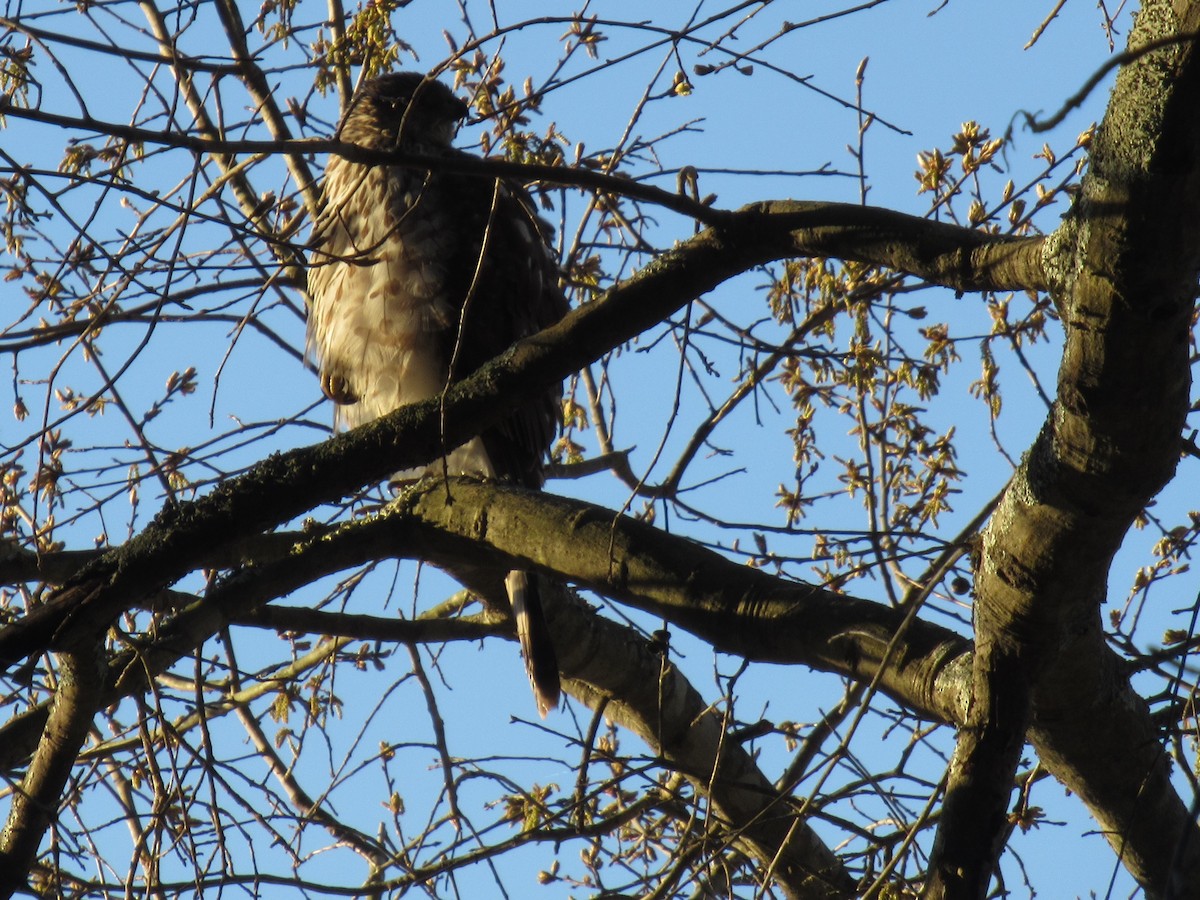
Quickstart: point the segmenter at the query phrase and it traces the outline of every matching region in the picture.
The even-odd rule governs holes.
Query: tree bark
[[[58,654],[58,685],[38,747],[24,777],[16,788],[0,841],[0,898],[8,898],[17,890],[27,886],[29,873],[46,830],[57,817],[59,804],[66,784],[99,705],[102,682],[102,657],[98,643],[91,644]]]
[[[1181,43],[1151,52],[1122,69],[1103,123],[1097,131],[1080,197],[1060,229],[1046,242],[1046,266],[1066,333],[1057,396],[1049,417],[985,529],[976,581],[976,649],[971,710],[952,764],[926,897],[983,898],[1001,848],[1009,793],[1027,727],[1052,770],[1089,801],[1115,849],[1151,896],[1162,896],[1176,876],[1200,885],[1200,836],[1167,780],[1167,758],[1158,747],[1145,705],[1115,672],[1101,638],[1100,605],[1105,598],[1110,563],[1133,519],[1174,474],[1189,397],[1188,341],[1200,259],[1200,72],[1192,39],[1200,22],[1200,4],[1152,0],[1143,5],[1130,38],[1130,50],[1167,35],[1189,35]],[[1158,841],[1136,836],[1139,816],[1154,809]],[[1103,764],[1095,761],[1117,747],[1133,753]]]

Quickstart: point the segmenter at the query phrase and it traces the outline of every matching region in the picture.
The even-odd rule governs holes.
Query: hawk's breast
[[[337,423],[345,427],[359,426],[404,404],[433,397],[444,387],[446,366],[439,336],[457,322],[454,305],[445,294],[453,245],[452,230],[437,212],[436,186],[422,175],[391,167],[366,167],[335,159],[329,166],[325,188],[326,202],[309,276],[312,305],[308,341],[325,375],[340,378],[357,402],[338,406]]]

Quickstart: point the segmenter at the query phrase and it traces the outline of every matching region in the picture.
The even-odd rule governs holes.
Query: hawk
[[[451,381],[465,377],[519,339],[557,322],[568,309],[549,244],[550,232],[521,184],[490,176],[351,162],[334,154],[325,169],[322,210],[314,227],[308,282],[311,303],[308,322],[308,349],[318,362],[322,391],[336,403],[335,427],[355,428],[403,405],[439,395]],[[403,71],[363,82],[336,132],[342,141],[378,151],[400,151],[451,160],[469,155],[450,146],[457,126],[469,108],[440,81]],[[542,486],[544,458],[560,417],[560,383],[445,457],[448,472],[503,480],[536,489]],[[541,716],[557,706],[560,691],[557,663],[533,577],[517,570],[506,575],[505,582],[527,670]],[[443,471],[440,457],[421,469],[397,473],[395,481]]]

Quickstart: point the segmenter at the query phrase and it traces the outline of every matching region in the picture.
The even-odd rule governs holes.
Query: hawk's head
[[[342,140],[377,149],[407,149],[416,151],[449,147],[458,122],[468,114],[468,106],[441,82],[415,72],[400,72],[384,75],[364,82],[356,93],[340,133]]]

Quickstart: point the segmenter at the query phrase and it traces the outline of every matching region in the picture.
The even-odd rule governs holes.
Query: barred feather
[[[541,603],[536,578],[528,572],[516,570],[508,572],[505,583],[527,672],[539,713],[542,718],[558,706],[560,699],[560,681],[555,651]]]

